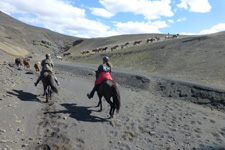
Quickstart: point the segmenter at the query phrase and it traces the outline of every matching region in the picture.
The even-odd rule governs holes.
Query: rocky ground
[[[59,149],[78,150],[90,149],[97,150],[142,150],[151,149],[155,150],[164,149],[175,149],[220,150],[225,149],[225,114],[209,107],[197,105],[177,98],[167,97],[163,97],[151,90],[139,88],[134,88],[134,86],[122,84],[120,87],[121,97],[121,107],[120,111],[113,119],[109,119],[109,106],[106,101],[103,101],[103,111],[99,113],[99,108],[96,107],[98,100],[97,95],[91,100],[87,99],[86,94],[92,89],[94,78],[93,72],[94,68],[87,70],[87,76],[83,76],[84,70],[77,70],[70,68],[74,65],[69,65],[68,69],[58,69],[56,66],[56,74],[60,82],[59,93],[54,95],[54,100],[49,103],[45,103],[45,97],[41,96],[43,92],[41,83],[36,88],[33,84],[39,75],[32,70],[19,69],[13,65],[8,65],[11,63],[2,63],[0,69],[0,82],[1,86],[0,109],[0,115],[1,119],[0,128],[0,149],[6,150],[47,149],[51,149],[55,150]],[[114,77],[117,78],[115,73]]]

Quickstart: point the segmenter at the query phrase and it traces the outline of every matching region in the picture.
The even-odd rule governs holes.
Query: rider
[[[51,55],[49,54],[44,55],[46,56],[46,59],[42,60],[41,64],[42,68],[42,70],[39,77],[35,83],[34,84],[36,87],[37,85],[42,78],[44,74],[44,72],[50,72],[54,74],[53,72],[53,69],[54,65],[52,60],[51,59]],[[54,75],[56,84],[59,85],[59,83],[55,75]]]
[[[96,79],[94,88],[92,90],[90,94],[87,94],[87,96],[90,100],[94,95],[95,91],[97,91],[98,88],[102,82],[103,81],[106,79],[108,79],[112,80],[111,73],[112,65],[108,60],[110,59],[106,56],[104,56],[103,59],[103,64],[101,64],[98,68],[97,72],[99,75],[100,76]]]

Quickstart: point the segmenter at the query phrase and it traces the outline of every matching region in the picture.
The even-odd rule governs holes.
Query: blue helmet
[[[44,55],[47,57],[45,58],[51,57],[51,55],[49,54]]]
[[[108,62],[109,58],[106,56],[104,56],[103,59],[103,61]]]

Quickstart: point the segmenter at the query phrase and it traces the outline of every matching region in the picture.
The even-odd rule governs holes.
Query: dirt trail
[[[92,100],[87,99],[86,94],[93,88],[94,76],[90,74],[90,76],[82,76],[83,71],[70,69],[59,70],[56,66],[56,74],[60,83],[58,95],[54,94],[54,101],[48,104],[44,103],[45,98],[41,96],[42,92],[42,86],[40,83],[37,88],[32,84],[38,77],[29,71],[16,70],[15,68],[11,67],[8,69],[12,70],[14,79],[4,83],[7,87],[1,101],[1,112],[6,112],[1,114],[2,121],[0,131],[1,139],[0,149],[11,149],[15,150],[28,149],[55,149],[82,150],[86,149],[101,150],[139,150],[151,149],[155,150],[162,149],[213,149],[225,149],[225,114],[216,110],[212,110],[208,107],[204,107],[176,99],[155,95],[151,91],[136,89],[131,86],[120,86],[121,98],[121,109],[114,119],[108,119],[109,107],[106,101],[103,101],[103,112],[98,112],[99,108],[95,107],[98,101],[97,94]],[[88,75],[95,69],[87,70]],[[12,118],[12,114],[16,114],[17,118]]]

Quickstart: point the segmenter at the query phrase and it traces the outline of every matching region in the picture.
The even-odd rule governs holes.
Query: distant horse
[[[30,66],[30,61],[26,59],[23,59],[24,69],[26,66],[29,70]]]
[[[56,56],[56,59],[60,60],[61,62],[62,60],[62,56]]]
[[[100,52],[102,50],[101,46],[100,48],[93,49],[92,52],[97,53],[95,52]]]
[[[71,53],[64,53],[63,55],[64,57],[67,56],[71,55]]]
[[[154,36],[155,40],[159,41],[160,39],[160,37],[155,37]]]
[[[118,88],[118,84],[117,82],[113,80],[109,80],[107,79],[106,81],[105,79],[99,87],[97,91],[98,96],[99,98],[99,102],[97,106],[98,108],[100,105],[100,111],[102,111],[102,102],[101,97],[102,99],[103,95],[106,100],[110,105],[111,106],[109,114],[111,118],[113,118],[115,109],[117,110],[117,114],[118,113],[121,105],[120,98],[120,93]],[[99,75],[98,71],[96,71],[96,79],[97,79]],[[113,101],[109,100],[111,99],[112,96]]]
[[[147,41],[147,43],[151,42],[151,44],[154,40],[155,42],[155,38],[148,38]]]
[[[120,46],[117,45],[112,47],[111,46],[111,51],[115,50],[115,49]]]
[[[15,64],[17,67],[22,66],[23,60],[21,57],[15,59]]]
[[[122,49],[128,45],[129,45],[129,42],[126,43],[122,45],[121,44],[121,49]]]
[[[41,64],[39,61],[35,63],[34,66],[36,72],[40,72],[40,68]]]
[[[176,38],[180,35],[178,34],[174,35],[173,34],[173,38]]]
[[[169,35],[168,34],[165,38],[165,40],[168,39],[173,39],[173,36]]]
[[[141,40],[139,40],[137,41],[136,41],[132,44],[135,45],[139,44],[143,41]]]
[[[52,97],[52,94],[53,92],[58,93],[58,88],[57,90],[55,82],[55,78],[53,74],[54,73],[48,72],[44,72],[43,76],[42,77],[42,81],[44,89],[44,93],[46,96],[46,103],[48,103],[49,98],[51,101]]]
[[[85,50],[81,51],[82,56],[84,54],[90,54],[90,51],[88,50]]]
[[[106,51],[108,47],[104,47],[103,49],[102,47],[102,51]]]

